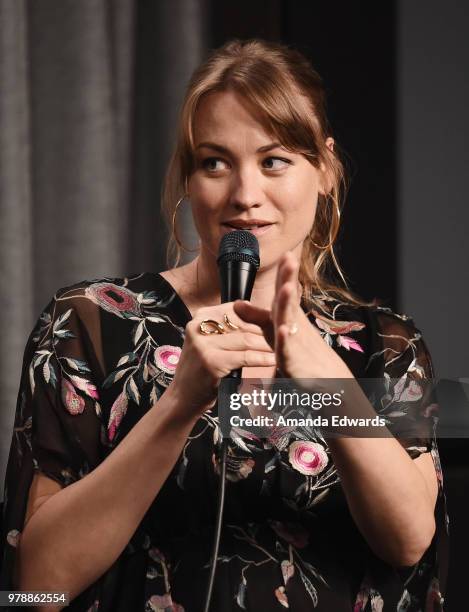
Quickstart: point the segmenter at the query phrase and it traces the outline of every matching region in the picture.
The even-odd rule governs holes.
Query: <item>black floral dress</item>
[[[400,440],[412,459],[430,451],[438,474],[439,493],[435,511],[437,533],[422,559],[412,568],[394,568],[375,556],[353,522],[327,442],[310,434],[296,439],[294,430],[268,440],[230,440],[225,513],[212,605],[213,612],[250,611],[386,612],[441,611],[447,562],[446,541],[448,528],[444,492],[434,430],[434,405],[430,397],[416,414],[412,402],[399,402],[399,395],[389,391],[386,413],[415,421],[421,432],[413,439]],[[171,285],[158,273],[145,273],[126,278],[106,278],[83,282],[59,290],[39,318],[26,346],[4,492],[2,590],[12,589],[13,566],[24,523],[29,488],[34,472],[42,472],[65,487],[84,477],[109,455],[169,385],[176,369],[190,313]],[[216,407],[199,418],[167,480],[117,561],[96,581],[71,602],[69,610],[122,612],[132,611],[199,612],[203,609],[215,520],[219,466],[220,433]],[[401,387],[433,376],[431,360],[425,344],[411,319],[381,306],[364,308],[317,296],[304,308],[326,342],[338,352],[356,378],[401,379]],[[309,461],[301,462],[305,451]]]

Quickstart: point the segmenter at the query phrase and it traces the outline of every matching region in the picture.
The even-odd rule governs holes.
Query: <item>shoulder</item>
[[[376,372],[389,371],[391,376],[413,367],[420,363],[428,376],[433,376],[433,368],[430,355],[421,331],[416,325],[413,317],[405,313],[395,311],[381,302],[359,305],[352,302],[335,298],[316,299],[311,310],[323,337],[331,346],[341,347],[343,356],[348,351],[360,351],[366,361],[365,370],[368,376],[372,376]]]
[[[128,322],[138,324],[144,319],[160,318],[168,322],[175,316],[179,319],[178,302],[170,285],[157,273],[144,272],[122,277],[104,277],[82,280],[72,284],[58,288],[50,300],[42,310],[33,328],[32,339],[36,338],[49,330],[61,334],[60,329],[74,322],[77,332],[85,328],[95,333],[101,328],[103,317],[111,318],[114,324]]]
[[[162,296],[166,294],[168,286],[158,273],[143,272],[121,277],[103,277],[92,279],[86,279],[57,289],[45,310],[50,310],[53,305],[56,312],[61,312],[65,309],[72,308],[77,311],[88,311],[92,309],[103,310],[122,318],[131,318],[140,314],[143,306],[150,306],[160,304]]]
[[[376,306],[369,309],[367,313],[371,333],[374,335],[373,348],[370,355],[370,362],[377,359],[382,361],[384,371],[391,377],[399,377],[406,373],[419,378],[434,378],[434,369],[430,352],[421,330],[417,325],[413,316],[402,312],[397,312],[388,307],[382,306]]]

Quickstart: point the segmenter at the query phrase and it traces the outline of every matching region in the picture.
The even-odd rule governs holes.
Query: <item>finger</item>
[[[282,325],[289,325],[293,323],[295,317],[294,312],[295,299],[294,298],[296,292],[293,283],[289,282],[283,285],[279,293],[277,301],[277,308],[275,325],[277,329]]]
[[[282,324],[292,324],[296,319],[300,296],[298,284],[299,265],[297,260],[293,253],[287,251],[285,261],[281,273],[282,284],[278,294],[278,303],[277,307],[278,311],[276,314],[275,322],[277,327]]]
[[[299,266],[296,257],[291,251],[287,251],[282,258],[278,270],[276,281],[276,291],[272,305],[273,319],[276,322],[280,320],[280,316],[277,312],[278,306],[277,300],[283,285],[288,282],[293,282],[295,290],[294,293],[298,299],[299,298],[298,289],[298,280]]]
[[[277,268],[275,284],[275,290],[273,298],[271,307],[272,317],[272,321],[275,322],[277,318],[277,297],[281,287],[282,283],[282,273],[283,267],[285,260],[285,253],[280,259],[279,264]]]
[[[289,327],[286,325],[281,325],[277,330],[277,357],[279,368],[283,369],[285,362],[286,353],[287,345],[287,340],[289,336]]]
[[[284,264],[282,268],[281,279],[283,284],[287,282],[294,282],[296,292],[298,288],[298,281],[299,267],[298,262],[296,258],[292,252],[288,251],[285,255],[285,259]]]
[[[263,326],[271,323],[271,315],[270,310],[256,306],[247,301],[237,300],[239,301],[234,302],[233,308],[235,313],[244,321],[258,325],[262,327]]]
[[[245,321],[237,315],[233,307],[234,302],[229,302],[214,306],[200,308],[192,320],[192,325],[198,328],[202,320],[209,319],[217,321],[227,328],[228,331],[231,331],[224,321],[224,314],[228,315],[230,321],[242,331],[248,331],[259,335],[263,335],[262,329],[256,324]]]
[[[224,363],[231,370],[237,369],[243,367],[267,367],[276,365],[276,357],[274,353],[270,352],[264,352],[249,350],[242,351],[229,351],[225,353],[224,358],[225,359]]]
[[[214,340],[212,346],[225,350],[234,351],[251,350],[273,352],[271,347],[263,336],[247,332],[232,332],[224,334],[215,334],[210,337]]]
[[[275,290],[275,295],[277,295],[283,283],[283,273],[284,267],[288,260],[288,253],[290,252],[286,252],[281,258],[277,269],[276,281]]]
[[[258,307],[248,302],[242,301],[237,301],[234,305],[235,310],[245,321],[254,321],[262,331],[262,333],[269,345],[273,347],[275,342],[275,335],[272,317],[273,313],[267,309]]]

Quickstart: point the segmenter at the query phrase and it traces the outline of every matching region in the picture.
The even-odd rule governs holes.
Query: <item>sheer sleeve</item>
[[[411,601],[426,602],[429,610],[442,610],[448,570],[448,559],[449,523],[436,435],[438,419],[438,408],[435,391],[435,375],[431,356],[421,332],[410,317],[396,313],[388,308],[377,306],[370,311],[371,351],[367,367],[368,376],[379,379],[380,392],[376,394],[375,409],[386,419],[388,428],[412,459],[416,459],[424,453],[430,453],[434,465],[438,483],[438,493],[434,511],[436,529],[432,542],[417,564],[408,568],[395,568],[396,573],[402,581],[403,595],[400,602],[406,610]]]
[[[16,549],[23,529],[29,491],[34,473],[41,472],[65,487],[83,477],[101,462],[105,430],[101,426],[98,390],[102,375],[98,354],[99,314],[90,301],[81,299],[82,290],[63,290],[57,293],[41,314],[26,344],[5,481],[2,532],[3,555],[1,589],[12,589],[12,578]]]
[[[388,427],[413,459],[426,452],[436,451],[436,435],[435,431],[438,420],[438,408],[434,391],[434,369],[429,351],[420,331],[409,316],[396,314],[388,308],[378,307],[375,311],[378,345],[370,360],[375,360],[383,391],[377,408],[382,416],[388,420]]]

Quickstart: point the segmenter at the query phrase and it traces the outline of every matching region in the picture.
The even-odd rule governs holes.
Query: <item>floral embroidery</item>
[[[279,586],[275,591],[275,595],[277,599],[282,606],[289,609],[289,605],[287,595],[286,595],[284,586]]]
[[[315,322],[321,331],[321,335],[326,342],[331,346],[333,345],[333,338],[335,338],[337,345],[342,347],[349,351],[351,349],[361,352],[365,352],[358,342],[349,336],[345,335],[351,332],[361,331],[365,326],[364,323],[357,321],[350,321],[350,322],[332,319],[325,316],[312,309],[310,312],[315,318]]]
[[[177,346],[164,345],[155,349],[155,362],[158,368],[170,374],[174,374],[175,370],[180,358],[181,348]]]
[[[16,529],[15,529],[8,531],[7,537],[7,541],[9,545],[16,548],[18,546],[21,535],[20,531]]]
[[[303,474],[308,475],[316,475],[323,471],[328,462],[328,456],[321,445],[310,441],[298,441],[292,443],[289,448],[289,461],[293,467]]]
[[[74,310],[70,308],[59,316],[52,324],[53,318],[49,313],[43,313],[40,318],[37,332],[34,338],[38,344],[29,368],[29,375],[31,392],[34,396],[35,386],[35,374],[38,369],[42,374],[44,381],[55,389],[57,385],[58,378],[57,367],[59,368],[62,379],[60,392],[64,406],[70,414],[75,415],[81,414],[85,407],[85,402],[79,391],[94,400],[99,400],[99,395],[96,387],[87,377],[91,370],[85,361],[56,353],[60,343],[75,338],[75,334],[65,326],[70,322],[70,318]],[[99,415],[101,411],[99,403],[95,401],[95,411]],[[54,302],[54,310],[57,303]]]
[[[75,388],[72,384],[65,379],[62,379],[62,400],[64,404],[67,409],[72,415],[81,414],[85,407],[85,402],[83,398],[75,392]]]
[[[287,585],[288,581],[294,574],[295,567],[293,563],[289,560],[285,560],[281,562],[281,569],[284,582],[285,585]]]
[[[255,464],[255,462],[252,458],[238,457],[234,456],[229,448],[229,453],[227,457],[227,463],[226,478],[232,482],[236,482],[246,478],[250,475]],[[215,471],[219,476],[220,473],[220,464],[219,459],[213,452],[212,457],[212,461]]]
[[[140,314],[140,309],[139,302],[136,295],[125,287],[121,287],[111,283],[98,283],[92,284],[85,289],[85,295],[95,303],[105,310],[115,315],[122,317]]]
[[[437,577],[434,577],[431,582],[428,589],[425,607],[425,612],[432,612],[435,608],[435,604],[442,604],[444,601],[440,591],[439,581]]]
[[[127,411],[128,401],[126,393],[122,391],[112,405],[109,418],[108,428],[108,432],[109,440],[112,441],[121,422]]]
[[[173,601],[170,594],[168,593],[162,596],[154,595],[147,601],[145,610],[148,612],[184,612],[184,608],[180,605],[174,602]]]

